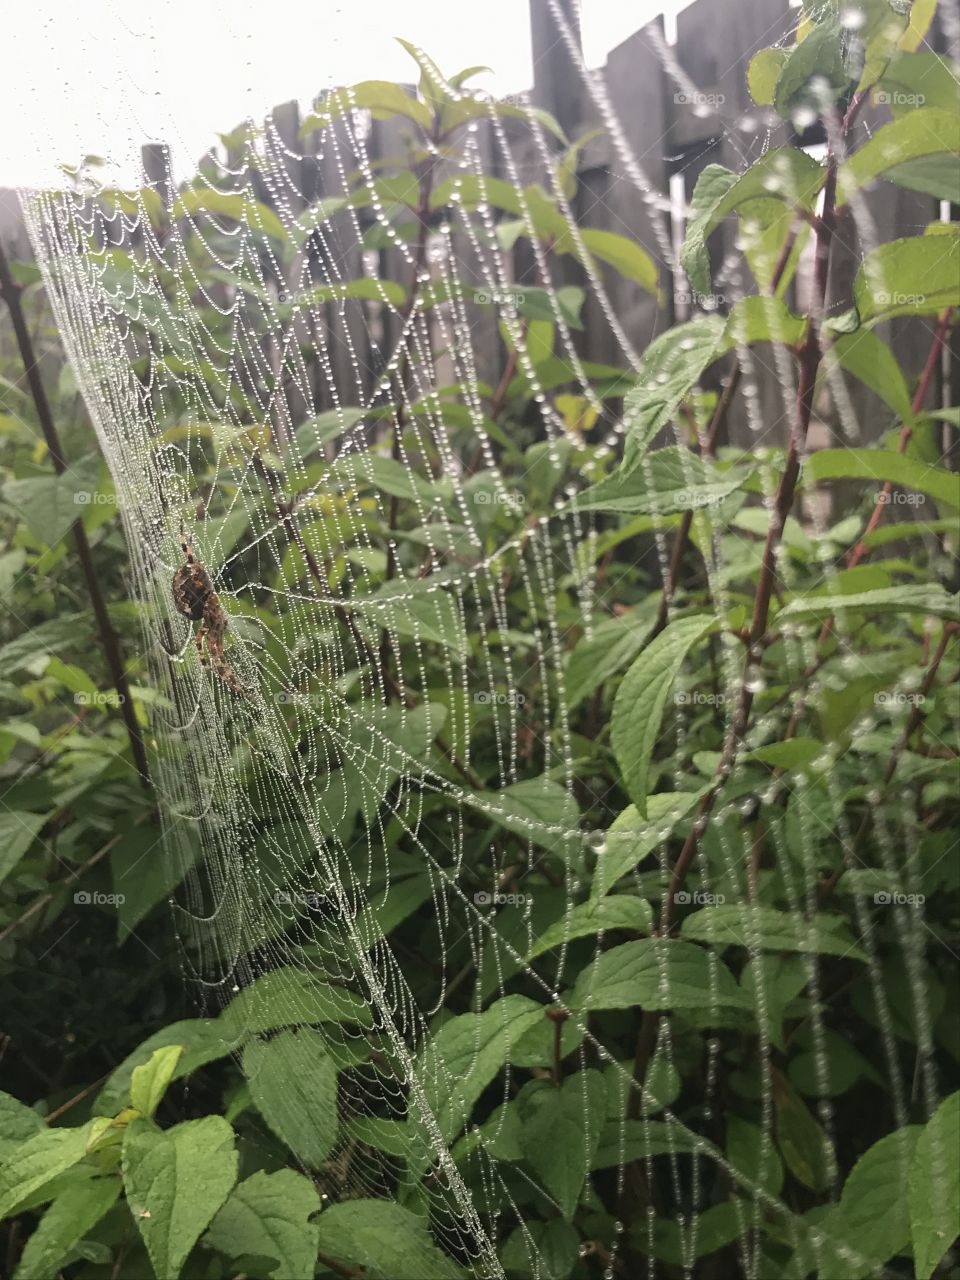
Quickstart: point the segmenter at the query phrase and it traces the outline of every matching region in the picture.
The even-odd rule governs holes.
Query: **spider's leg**
[[[187,563],[192,565],[195,561],[192,546],[187,542],[185,529],[182,517],[180,523],[180,544]]]
[[[207,624],[203,621],[195,637],[195,642],[200,662],[205,668],[208,664],[208,658],[203,647],[203,640],[207,630]]]

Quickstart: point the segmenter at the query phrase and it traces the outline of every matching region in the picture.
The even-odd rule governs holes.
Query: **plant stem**
[[[87,590],[114,688],[118,695],[121,713],[130,743],[133,760],[143,786],[149,791],[151,786],[145,747],[134,709],[119,638],[113,629],[94,565],[90,545],[81,519],[77,519],[71,527]],[[58,476],[63,475],[68,469],[39,370],[39,365],[21,305],[20,288],[13,280],[3,246],[0,241],[0,292],[8,307],[24,370],[54,470]]]
[[[685,512],[677,532],[666,581],[663,590],[656,620],[650,638],[655,638],[667,625],[670,607],[678,585],[683,553],[688,541],[693,519],[693,509]],[[701,442],[699,451],[702,456],[709,456],[714,452],[720,432],[725,422],[742,377],[742,366],[737,359],[721,395],[706,433]],[[770,295],[775,296],[791,256],[796,240],[796,228],[792,227],[782,247],[770,281]]]
[[[732,768],[749,718],[754,696],[749,673],[762,652],[776,576],[776,558],[788,514],[792,507],[800,471],[800,460],[811,418],[816,380],[822,355],[820,325],[826,302],[828,273],[835,221],[837,157],[832,145],[828,154],[822,213],[818,226],[815,256],[813,297],[806,341],[801,353],[795,417],[787,457],[774,500],[755,597],[746,660],[735,715],[716,771],[714,784],[701,801],[694,823],[674,866],[662,904],[658,934],[667,939],[672,931],[675,902],[699,849],[699,843],[720,792]],[[637,1039],[634,1066],[634,1085],[629,1104],[629,1115],[639,1115],[646,1075],[656,1044],[661,1012],[648,1009],[643,1012]],[[780,256],[784,265],[789,254]]]
[[[951,323],[953,308],[947,308],[940,317],[920,381],[911,406],[914,416],[921,411]],[[854,567],[869,553],[864,540],[879,524],[895,483],[887,480],[877,499],[873,512],[860,540],[847,556],[847,567]],[[908,422],[903,425],[898,442],[897,453],[904,453],[912,435],[912,425]]]

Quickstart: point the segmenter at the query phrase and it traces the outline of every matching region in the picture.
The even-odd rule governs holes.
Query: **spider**
[[[205,667],[210,664],[217,675],[233,690],[244,697],[249,696],[226,659],[224,651],[224,634],[228,625],[227,618],[215,591],[208,571],[195,555],[188,541],[181,521],[181,545],[185,560],[173,577],[172,594],[176,609],[193,621],[202,621],[195,640],[200,663]],[[206,636],[206,654],[202,643]]]

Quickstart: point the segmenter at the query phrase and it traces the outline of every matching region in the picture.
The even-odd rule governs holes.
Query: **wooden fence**
[[[678,15],[676,45],[665,45],[663,18],[656,18],[609,53],[601,78],[611,115],[595,102],[584,79],[577,50],[579,40],[573,0],[552,0],[566,16],[569,32],[558,29],[551,0],[530,0],[534,59],[533,103],[552,111],[572,138],[598,127],[600,131],[581,151],[574,211],[581,225],[609,229],[637,240],[659,263],[663,289],[661,302],[612,270],[602,270],[604,287],[621,328],[636,352],[698,303],[685,296],[686,282],[673,276],[661,246],[682,240],[682,196],[690,197],[700,171],[714,161],[740,171],[768,145],[812,145],[820,141],[814,132],[797,139],[784,124],[771,125],[746,92],[746,70],[753,53],[785,36],[797,17],[787,0],[697,0]],[[317,199],[342,192],[343,180],[327,148],[318,156],[300,136],[300,108],[292,102],[275,107],[266,121],[265,144],[272,152],[272,170],[289,178],[281,194],[254,168],[250,172],[257,198],[270,206],[282,198],[285,213],[296,215]],[[338,308],[336,328],[351,339],[330,345],[338,388],[351,387],[359,364],[364,382],[357,394],[370,395],[393,337],[390,318],[373,303],[353,300]],[[917,233],[940,214],[934,199],[885,184],[865,197],[878,240]],[[782,442],[788,429],[781,383],[770,351],[759,349],[755,365],[755,391],[767,443]],[[624,357],[594,291],[588,290],[584,332],[575,335],[581,357],[623,367]],[[741,293],[753,290],[749,274],[739,275],[732,220],[710,242],[713,265],[733,264],[717,287],[721,311]],[[850,221],[840,229],[830,287],[832,304],[840,308],[850,293],[853,273],[861,254],[860,229]],[[918,374],[929,349],[929,325],[909,318],[885,327],[908,376]],[[504,359],[493,308],[477,316],[472,335],[479,376],[495,384]],[[348,213],[332,218],[328,240],[337,250],[336,270],[345,280],[364,274],[361,243]],[[860,383],[846,383],[864,443],[877,439],[890,424],[890,411]],[[543,157],[524,122],[505,121],[510,151],[522,181],[543,180]],[[153,144],[143,149],[144,176],[170,209],[175,192],[166,147]],[[367,145],[375,170],[402,154],[400,123],[374,120]],[[483,120],[477,138],[489,174],[514,179],[489,121]],[[397,249],[380,249],[379,275],[390,280],[406,278]],[[731,437],[740,444],[753,440],[741,395],[730,420]],[[464,237],[456,250],[464,283],[485,287],[479,268],[472,275],[471,248]],[[514,251],[514,278],[518,283],[531,278],[530,249],[521,239]],[[860,117],[859,130],[875,129],[886,117],[886,109],[867,105]],[[826,421],[817,428],[823,438],[835,427],[836,409],[821,406]],[[571,279],[582,279],[578,265],[567,257],[560,268]],[[316,409],[325,407],[326,391],[318,380]],[[960,367],[956,352],[950,364],[954,381]],[[606,127],[615,116],[623,138]],[[933,32],[933,47],[944,47],[943,35]],[[650,189],[638,190],[639,169]],[[725,373],[714,369],[714,387]]]

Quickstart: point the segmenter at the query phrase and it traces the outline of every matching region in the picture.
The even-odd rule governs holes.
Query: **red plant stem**
[[[807,338],[800,355],[800,375],[797,393],[796,416],[785,464],[775,498],[763,555],[748,638],[748,648],[737,708],[716,772],[714,784],[702,799],[694,822],[673,869],[662,904],[658,934],[666,939],[672,931],[674,904],[699,849],[699,842],[723,786],[733,766],[741,739],[748,723],[754,695],[750,686],[750,671],[762,651],[776,578],[776,557],[786,520],[793,504],[800,471],[800,459],[811,417],[816,379],[822,357],[820,321],[825,306],[830,255],[836,218],[837,157],[831,148],[824,188],[823,212],[818,224],[815,256],[813,300]],[[648,1009],[643,1013],[638,1034],[634,1065],[635,1088],[630,1095],[630,1114],[639,1115],[646,1073],[655,1048],[661,1012]]]
[[[911,407],[914,415],[921,411],[951,323],[953,308],[947,308],[940,317],[928,357]],[[861,538],[848,554],[846,560],[846,568],[855,567],[870,552],[865,540],[878,527],[895,483],[887,480],[879,494],[873,511]],[[898,442],[897,453],[903,454],[912,435],[912,425],[904,422]],[[818,647],[824,643],[832,632],[833,618],[829,618],[824,624],[817,641]]]
[[[928,357],[911,407],[914,415],[920,412],[939,359],[952,317],[952,308],[947,308],[940,317]],[[866,537],[878,526],[895,483],[887,480],[882,489],[862,538],[847,556],[847,567],[854,567],[868,552],[865,542]],[[912,425],[905,422],[900,433],[897,452],[903,454],[912,435]]]
[[[776,558],[786,521],[793,504],[800,471],[800,459],[811,417],[816,379],[822,355],[819,318],[825,303],[828,268],[834,227],[837,168],[836,158],[830,158],[824,190],[824,207],[816,244],[814,302],[806,341],[801,353],[796,417],[784,469],[777,491],[764,548],[748,639],[748,650],[737,710],[717,769],[716,782],[701,802],[697,817],[675,865],[661,911],[660,933],[667,936],[672,928],[675,897],[682,887],[699,846],[699,841],[723,784],[732,768],[740,741],[748,723],[754,695],[749,682],[750,667],[759,659],[776,578]]]
[[[688,541],[693,519],[693,510],[687,510],[678,529],[657,615],[650,639],[655,638],[667,625],[670,607],[677,588],[684,549]],[[742,377],[742,366],[737,361],[718,402],[708,429],[700,444],[700,456],[710,456],[714,451],[720,431],[725,421]],[[792,227],[782,247],[770,281],[770,293],[774,296],[782,279],[793,250],[796,238],[796,229]]]

